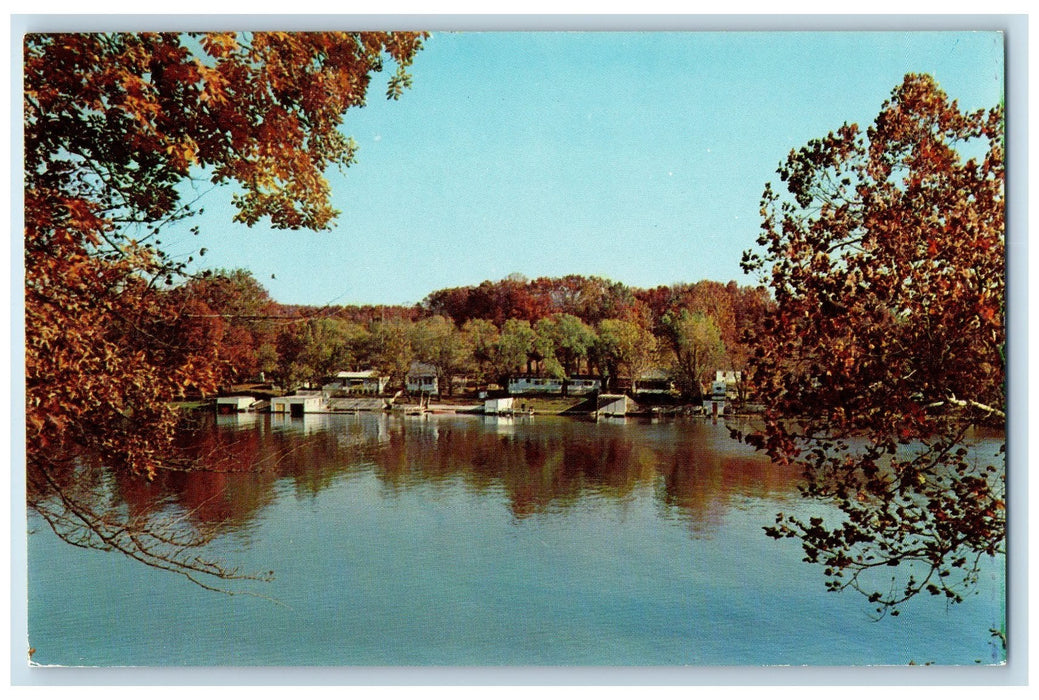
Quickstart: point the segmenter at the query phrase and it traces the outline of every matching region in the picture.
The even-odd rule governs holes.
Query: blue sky
[[[412,304],[436,289],[496,280],[517,272],[532,278],[573,273],[601,276],[640,287],[708,279],[754,283],[739,270],[740,252],[754,245],[760,222],[758,207],[763,186],[789,151],[848,122],[869,123],[906,72],[929,72],[964,109],[995,106],[1003,92],[1003,41],[993,32],[835,32],[533,33],[435,33],[414,61],[414,86],[396,103],[383,99],[383,82],[373,82],[367,106],[348,114],[343,130],[359,143],[358,162],[344,173],[330,172],[334,204],[342,213],[333,232],[279,232],[231,223],[230,192],[221,188],[205,194],[200,237],[181,232],[164,236],[169,251],[183,257],[205,245],[205,266],[250,269],[278,302],[308,304]]]

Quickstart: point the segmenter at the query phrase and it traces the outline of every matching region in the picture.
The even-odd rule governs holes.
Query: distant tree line
[[[750,338],[760,328],[772,302],[766,289],[707,281],[640,289],[602,278],[574,275],[528,280],[515,274],[497,282],[437,290],[415,306],[305,306],[277,304],[248,271],[215,270],[199,276],[172,292],[182,298],[191,335],[212,339],[225,385],[264,378],[288,389],[319,381],[339,371],[373,369],[390,378],[390,386],[401,387],[413,361],[431,365],[447,394],[455,377],[466,376],[478,385],[505,384],[510,376],[537,374],[565,379],[575,375],[598,375],[608,389],[618,389],[623,378],[625,387],[636,391],[638,379],[651,369],[663,371],[686,399],[701,399],[702,387],[717,369],[743,370],[750,355]]]

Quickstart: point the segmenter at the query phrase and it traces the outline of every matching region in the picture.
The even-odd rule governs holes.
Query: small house
[[[337,373],[330,383],[323,385],[322,390],[327,395],[333,395],[339,393],[355,394],[359,393],[377,395],[383,393],[389,381],[389,377],[380,375],[374,369],[354,372],[342,371]]]
[[[531,376],[520,376],[511,378],[508,383],[508,392],[513,395],[530,394],[561,394],[563,390],[564,380],[553,377]],[[598,378],[580,377],[573,377],[566,381],[567,394],[572,395],[583,395],[596,392],[600,389],[601,383]]]
[[[621,417],[626,416],[629,411],[633,410],[634,404],[628,396],[623,394],[600,394],[597,400],[597,405],[595,413],[596,417]]]
[[[251,396],[228,396],[226,397],[218,397],[216,401],[216,408],[218,413],[223,414],[229,414],[249,411],[254,404],[258,402]]]
[[[508,384],[508,392],[513,395],[539,393],[560,393],[562,389],[562,380],[552,377],[530,376],[520,376],[510,378]]]
[[[484,405],[484,413],[490,415],[512,414],[514,411],[514,397],[504,397],[502,398],[490,398],[485,400]]]
[[[727,409],[727,402],[726,398],[716,399],[712,397],[704,399],[703,404],[704,411],[707,415],[715,417],[720,415],[724,415]]]
[[[574,377],[569,380],[567,387],[568,394],[573,395],[583,395],[593,393],[599,391],[601,384],[601,380],[597,378],[585,377]]]
[[[325,412],[325,402],[321,394],[299,394],[274,398],[271,402],[271,412],[277,414],[285,414],[293,416],[301,416],[305,414]]]
[[[703,404],[705,412],[709,415],[714,416],[722,415],[727,411],[728,395],[728,385],[726,381],[722,380],[712,381],[710,397],[705,398]]]
[[[440,395],[437,374],[435,369],[432,365],[416,362],[411,365],[406,377],[406,390],[410,393],[414,393],[430,395]]]
[[[742,380],[742,374],[740,371],[728,370],[717,370],[715,380],[712,386],[712,394],[718,394],[713,387],[721,382],[725,384],[725,393],[728,398],[733,399],[737,397],[738,387]]]
[[[717,400],[723,400],[727,398],[728,390],[728,384],[724,381],[713,381],[711,387],[711,397]]]
[[[668,394],[674,391],[674,383],[668,372],[662,369],[651,369],[641,373],[633,389],[635,393],[661,395]]]

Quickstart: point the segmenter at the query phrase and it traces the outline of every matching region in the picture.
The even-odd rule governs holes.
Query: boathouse
[[[325,403],[321,395],[298,395],[293,395],[273,398],[271,402],[271,412],[278,414],[287,414],[293,416],[300,416],[310,413],[320,413],[325,411]]]
[[[254,397],[250,396],[227,396],[216,398],[216,408],[218,413],[223,414],[228,414],[249,411],[257,401]]]
[[[485,400],[484,405],[484,413],[490,415],[499,415],[503,414],[510,415],[514,412],[514,397],[503,397],[501,398],[490,398]]]
[[[635,404],[629,397],[623,394],[600,394],[597,399],[597,404],[595,414],[596,417],[622,417],[627,415],[630,411],[634,410]]]

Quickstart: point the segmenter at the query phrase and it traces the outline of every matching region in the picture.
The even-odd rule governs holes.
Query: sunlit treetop
[[[330,166],[346,167],[354,160],[355,144],[339,130],[345,111],[364,104],[373,72],[381,71],[388,56],[397,66],[388,83],[387,96],[396,99],[411,80],[406,71],[424,36],[416,33],[257,33],[204,33],[29,34],[25,40],[25,120],[27,188],[91,201],[97,214],[120,221],[157,222],[176,213],[180,204],[175,186],[193,172],[201,172],[215,183],[236,181],[242,192],[235,197],[238,220],[251,224],[266,216],[277,228],[328,228],[336,213],[328,202],[329,188],[323,174]]]

